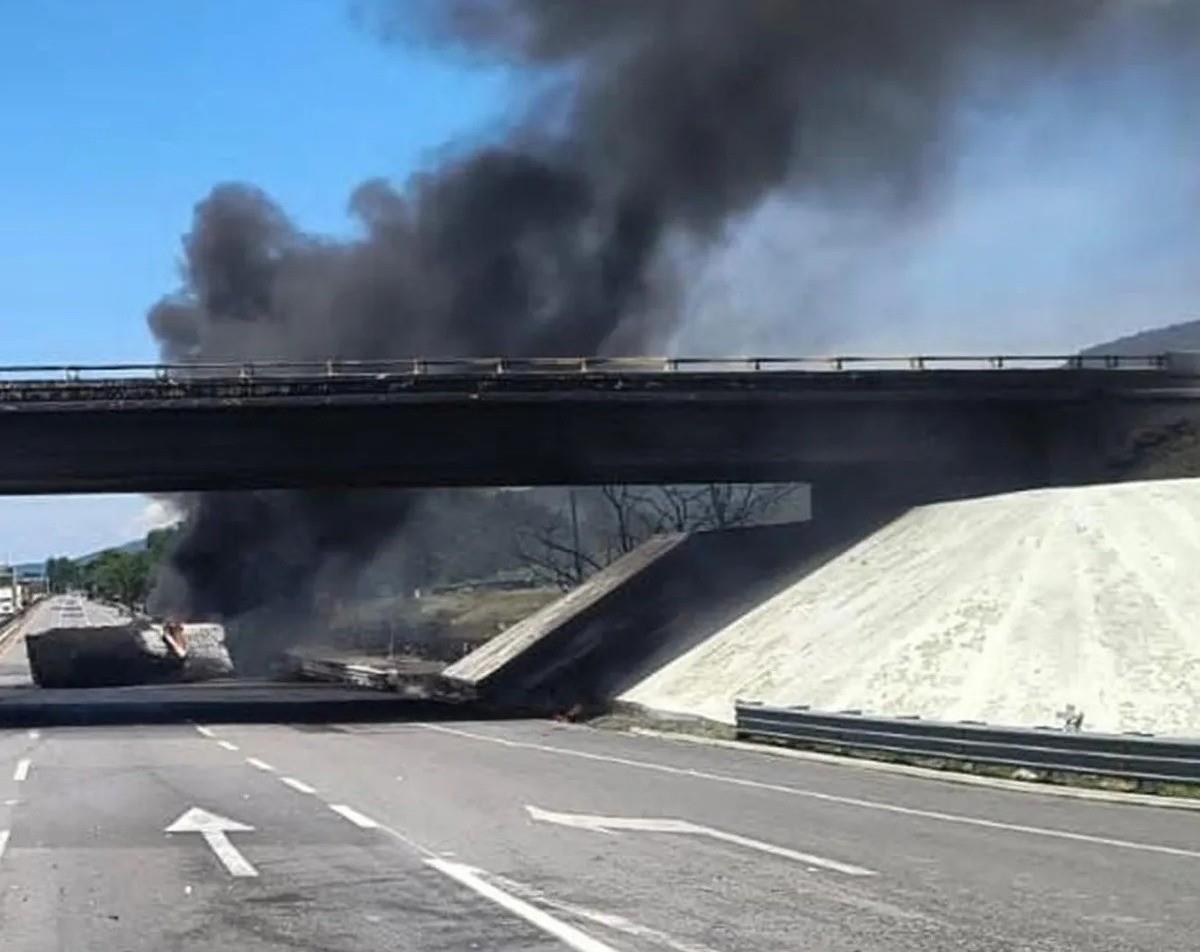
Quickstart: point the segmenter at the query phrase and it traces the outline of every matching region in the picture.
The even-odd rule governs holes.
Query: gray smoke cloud
[[[964,96],[1001,101],[1017,86],[1055,73],[1090,33],[1119,17],[1133,17],[1165,45],[1196,33],[1195,5],[1097,0],[805,0],[423,0],[364,2],[355,13],[386,42],[433,43],[455,55],[503,62],[526,71],[539,92],[534,107],[501,139],[464,152],[399,187],[379,180],[363,184],[350,199],[362,233],[352,241],[333,241],[300,231],[268,197],[249,184],[220,184],[199,205],[186,238],[183,287],[154,306],[148,320],[166,359],[181,361],[631,353],[661,348],[679,335],[690,271],[769,198],[800,191],[820,194],[829,207],[871,201],[875,222],[903,222],[935,198],[961,145],[951,131]],[[277,605],[303,611],[303,599],[356,573],[395,538],[412,506],[410,494],[388,492],[276,492],[216,494],[183,498],[188,527],[155,599],[161,608],[231,618]]]

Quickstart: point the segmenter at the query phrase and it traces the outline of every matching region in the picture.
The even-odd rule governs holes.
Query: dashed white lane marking
[[[31,765],[31,760],[28,758],[22,758],[16,764],[13,775],[13,781],[20,782],[27,780]]]
[[[1104,837],[928,810],[833,794],[780,784],[751,780],[730,775],[697,770],[522,741],[515,741],[444,726],[426,723],[421,726],[428,730],[507,747],[528,749],[564,756],[619,765],[656,772],[775,792],[825,802],[954,824],[1019,833],[1029,835],[1200,860],[1200,851],[1191,850],[1164,845]]]
[[[10,835],[10,831],[6,829],[4,830],[0,830],[0,859],[2,859],[6,849]]]
[[[229,751],[235,751],[235,752],[239,750],[238,746],[228,741],[222,740],[217,741],[218,745],[225,749]]]
[[[427,859],[428,865],[560,941],[578,952],[617,952],[614,948],[596,939],[575,927],[534,906],[530,903],[484,880],[478,870],[467,865],[439,859]]]
[[[40,732],[35,729],[28,731],[28,737],[33,740],[36,740],[40,738]]]
[[[316,794],[316,789],[299,780],[289,777],[280,777],[279,779],[285,784],[291,788],[301,793],[308,794]]]
[[[195,729],[203,736],[211,739],[215,737],[215,735],[213,731],[206,727],[201,725],[194,725]]]
[[[330,809],[342,816],[346,819],[363,829],[377,829],[379,825],[376,821],[355,810],[350,806],[342,804],[329,804]]]
[[[247,757],[245,762],[258,769],[267,772],[274,772],[275,768],[267,762],[254,757]]]

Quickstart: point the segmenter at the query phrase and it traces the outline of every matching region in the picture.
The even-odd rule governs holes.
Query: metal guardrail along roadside
[[[775,707],[740,701],[735,704],[737,736],[742,739],[771,741],[809,747],[827,747],[921,759],[939,759],[1033,770],[1110,777],[1140,781],[1200,784],[1200,740],[1168,740],[1142,734],[1094,734],[1048,729],[997,728],[981,724],[928,721],[917,718],[880,718],[848,713],[824,713],[796,707]]]
[[[943,370],[1158,370],[1170,368],[1172,355],[1143,356],[1101,355],[964,355],[773,357],[569,357],[413,358],[378,360],[346,360],[144,363],[118,363],[87,365],[0,365],[0,383],[57,381],[154,380],[165,382],[210,379],[232,380],[397,377],[447,374],[484,376],[554,374],[776,372],[934,371]]]

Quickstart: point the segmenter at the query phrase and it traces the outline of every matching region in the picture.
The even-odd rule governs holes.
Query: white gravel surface
[[[1056,724],[1068,703],[1085,712],[1085,730],[1138,730],[1200,736],[1200,480],[1190,479],[1035,491],[916,508],[662,668],[622,695],[623,699],[665,711],[690,713],[732,722],[734,698],[826,709],[1024,725]]]

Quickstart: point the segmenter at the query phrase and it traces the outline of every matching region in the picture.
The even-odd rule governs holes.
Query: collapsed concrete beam
[[[805,571],[859,537],[862,526],[804,522],[657,536],[602,570],[575,589],[516,624],[442,672],[445,687],[499,708],[565,711],[575,706],[601,706],[658,668],[718,630]],[[859,521],[874,527],[876,517]]]
[[[182,625],[182,650],[172,643],[161,625],[134,621],[126,624],[82,627],[53,627],[25,636],[26,651],[35,683],[42,687],[90,687],[201,680],[232,676],[233,665],[225,645],[224,628],[214,624]]]

